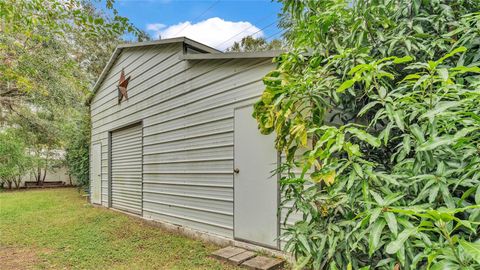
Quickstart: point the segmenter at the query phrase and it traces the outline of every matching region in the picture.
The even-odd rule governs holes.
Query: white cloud
[[[235,41],[239,41],[246,36],[252,35],[255,37],[261,37],[265,34],[260,29],[249,22],[245,21],[241,21],[237,22],[227,21],[217,17],[215,17],[193,24],[188,21],[169,26],[159,23],[147,24],[147,30],[153,34],[155,38],[161,37],[163,39],[184,36],[194,40],[216,48],[220,50],[224,50],[232,45]]]
[[[153,23],[155,24],[147,24],[146,29],[146,30],[154,32],[157,36],[158,34],[162,29],[166,27],[166,25],[158,23]]]

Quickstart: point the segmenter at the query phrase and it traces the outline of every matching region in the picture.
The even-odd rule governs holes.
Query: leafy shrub
[[[68,129],[67,133],[70,133],[69,139],[66,144],[66,163],[69,172],[76,180],[77,184],[81,189],[88,190],[90,177],[89,172],[89,160],[90,138],[90,117],[86,112],[79,120],[75,126],[66,128]]]
[[[11,188],[14,186],[19,189],[21,181],[23,175],[28,171],[31,165],[31,157],[26,153],[26,149],[24,143],[12,134],[11,130],[7,129],[0,133],[0,187],[5,187]]]
[[[286,35],[294,49],[278,58],[278,68],[264,78],[266,88],[261,99],[255,106],[255,115],[262,133],[276,132],[276,147],[287,155],[280,169],[284,207],[292,205],[289,212],[299,212],[303,219],[286,228],[284,236],[288,241],[286,247],[297,258],[297,268],[332,269],[478,269],[480,265],[479,225],[480,221],[480,79],[480,12],[480,1],[422,1],[418,0],[376,1],[301,1],[285,0],[283,23],[290,28]]]

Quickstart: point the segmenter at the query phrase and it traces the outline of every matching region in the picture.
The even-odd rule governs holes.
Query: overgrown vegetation
[[[91,130],[90,119],[90,114],[84,114],[82,119],[80,119],[66,130],[71,134],[68,137],[66,147],[66,154],[65,158],[68,165],[69,174],[75,177],[78,186],[86,190],[89,186],[90,181],[89,169],[90,165],[89,160],[90,155],[89,151],[90,147],[90,134]]]
[[[283,207],[291,207],[290,212],[298,212],[303,218],[287,228],[284,237],[288,239],[287,248],[297,258],[297,268],[330,269],[480,269],[479,223],[480,219],[480,1],[455,1],[390,0],[354,1],[327,0],[323,1],[305,1],[283,0],[284,10],[282,25],[289,27],[286,37],[293,50],[277,58],[278,68],[264,78],[266,88],[261,99],[256,105],[254,114],[263,133],[276,133],[276,147],[286,155],[280,170],[282,174]]]

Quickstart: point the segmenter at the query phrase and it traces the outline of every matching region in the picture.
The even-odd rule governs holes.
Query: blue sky
[[[159,35],[163,38],[168,38],[176,36],[186,36],[219,49],[224,49],[228,47],[234,42],[247,35],[253,35],[257,37],[264,37],[270,39],[280,36],[280,30],[277,26],[279,13],[281,9],[281,4],[268,0],[151,0],[117,0],[115,6],[121,15],[129,18],[131,22],[141,29],[145,30],[156,39]]]

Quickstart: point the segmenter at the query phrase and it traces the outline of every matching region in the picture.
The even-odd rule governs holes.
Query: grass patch
[[[217,261],[207,256],[218,247],[214,245],[190,239],[183,236],[165,231],[139,219],[106,209],[94,207],[86,202],[75,189],[52,189],[21,192],[0,193],[0,262],[0,269],[4,269],[12,264],[24,262],[16,258],[28,255],[27,265],[17,265],[17,268],[52,269],[235,269],[235,267]],[[2,261],[10,263],[2,266]]]

